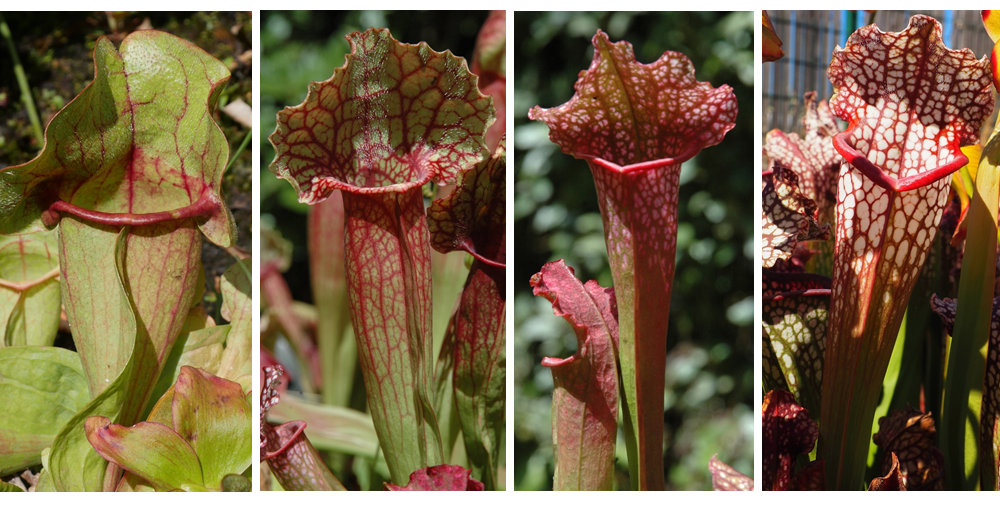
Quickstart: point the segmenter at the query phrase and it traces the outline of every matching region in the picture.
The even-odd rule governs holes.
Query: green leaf
[[[17,486],[9,483],[0,481],[0,492],[24,492],[24,490]]]
[[[0,348],[0,396],[4,403],[0,417],[0,476],[41,462],[41,451],[51,445],[61,429],[90,399],[85,378],[78,354],[64,349],[27,346],[23,347]]]
[[[251,298],[252,288],[250,273],[253,269],[253,258],[247,258],[232,265],[225,271],[220,281],[220,289],[222,296],[221,315],[230,322],[230,330],[226,341],[226,345],[218,371],[218,377],[232,380],[250,373],[252,368],[251,358],[253,349],[251,324],[253,311]]]
[[[252,492],[252,482],[246,477],[236,474],[230,474],[223,477],[221,489],[224,492]]]
[[[184,366],[175,385],[172,406],[173,427],[193,449],[201,463],[203,481],[198,482],[210,488],[219,488],[225,475],[233,473],[240,474],[252,463],[253,451],[251,410],[243,395],[241,386],[237,383],[220,378],[198,369]]]
[[[57,244],[58,232],[54,230],[21,235],[0,236],[0,324],[4,324],[6,331],[0,342],[0,347],[18,345],[51,346],[55,339],[58,328],[61,307]]]
[[[202,369],[213,374],[218,373],[224,350],[223,344],[230,332],[230,325],[215,326],[213,322],[200,305],[191,310],[180,334],[164,364],[163,369],[149,398],[158,400],[176,381],[183,366],[190,366]],[[145,418],[149,416],[155,404],[151,403],[146,407]]]
[[[96,416],[87,419],[85,426],[87,438],[101,456],[151,483],[159,491],[168,491],[178,489],[187,484],[203,485],[202,471],[198,457],[187,441],[171,428],[158,423],[142,422],[128,428],[115,424],[105,417]]]
[[[320,404],[303,399],[291,393],[286,393],[281,397],[281,402],[271,407],[268,418],[280,424],[294,420],[303,420],[306,424],[305,433],[314,446],[319,449],[369,458],[378,451],[379,443],[371,418],[368,414],[347,408]]]
[[[87,439],[84,427],[87,418],[94,416],[121,418],[124,411],[138,409],[126,406],[134,403],[135,391],[142,387],[135,382],[135,368],[144,366],[143,356],[147,356],[149,339],[142,326],[135,323],[135,306],[131,294],[126,287],[125,270],[126,243],[129,236],[129,227],[125,227],[119,234],[114,249],[114,260],[116,285],[111,293],[118,292],[118,303],[102,300],[106,306],[120,305],[122,318],[117,334],[104,334],[105,340],[110,343],[119,340],[125,341],[129,346],[125,348],[129,357],[124,366],[113,380],[108,379],[108,383],[101,394],[96,397],[65,424],[53,443],[47,467],[56,491],[98,491],[103,489],[106,461],[94,451]]]

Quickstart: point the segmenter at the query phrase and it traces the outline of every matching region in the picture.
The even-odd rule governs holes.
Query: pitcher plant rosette
[[[296,188],[301,202],[313,205],[310,241],[314,283],[325,286],[318,320],[349,303],[350,337],[341,318],[334,331],[339,348],[357,356],[376,445],[373,454],[388,467],[387,490],[441,489],[460,490],[497,490],[505,428],[504,394],[505,292],[505,139],[502,130],[489,148],[487,132],[495,120],[494,99],[484,94],[483,83],[461,57],[432,50],[426,43],[406,44],[396,41],[385,28],[349,34],[350,53],[328,81],[311,83],[304,103],[279,111],[276,131],[269,137],[276,154],[270,170]],[[300,420],[272,427],[263,417],[262,457],[283,489],[344,489],[305,438],[307,423]],[[496,63],[503,50],[503,15],[491,14],[479,35],[475,68],[487,76],[490,89],[503,88],[503,66]],[[454,187],[450,194],[425,204],[425,188],[429,183]],[[331,365],[346,360],[336,356],[318,369],[320,375],[339,373]],[[326,389],[343,387],[327,376],[312,381]],[[288,290],[266,294],[275,310]],[[467,256],[471,263],[461,289],[463,267],[453,261]],[[291,306],[273,311],[274,317],[288,318]],[[294,315],[281,324],[285,333],[297,323]],[[437,319],[437,303],[445,304],[445,320]],[[443,325],[442,339],[435,341],[435,325]],[[306,335],[296,347],[311,345]],[[382,488],[381,482],[372,482],[369,488]],[[334,350],[320,346],[320,354]]]
[[[251,361],[249,258],[234,263],[219,279],[220,313],[212,318],[201,305],[206,273],[202,263],[202,235],[219,247],[232,247],[237,236],[233,218],[221,195],[221,182],[231,153],[214,113],[231,74],[224,64],[194,44],[164,32],[149,30],[128,34],[117,48],[103,35],[93,48],[95,79],[47,123],[42,152],[30,162],[0,170],[0,225],[5,265],[22,264],[21,273],[3,286],[16,294],[0,350],[0,390],[8,401],[0,416],[0,475],[43,464],[34,486],[37,491],[250,490],[251,429],[249,396]],[[71,331],[75,352],[54,346],[56,325]],[[66,322],[60,324],[60,305]]]
[[[764,251],[774,251],[778,259],[764,262],[764,375],[767,394],[792,394],[784,400],[803,406],[819,435],[815,459],[807,468],[822,475],[818,487],[796,486],[796,479],[765,474],[766,489],[860,489],[863,483],[869,490],[996,489],[995,412],[995,352],[988,356],[997,241],[997,177],[993,135],[984,149],[967,148],[979,142],[983,122],[993,111],[994,91],[988,58],[977,59],[970,49],[952,50],[943,45],[941,24],[930,16],[916,15],[902,32],[884,32],[874,25],[861,27],[834,53],[827,72],[834,89],[828,110],[848,124],[845,131],[831,123],[816,137],[815,95],[807,95],[806,132],[815,142],[787,142],[784,132],[770,132],[765,150],[772,163],[764,190]],[[956,317],[954,301],[934,305],[936,312],[949,314],[945,333],[930,318],[932,293],[951,293],[950,277],[960,270],[957,294],[970,307]],[[819,226],[833,228],[832,269],[825,254],[810,258],[829,237]],[[839,176],[829,179],[830,156],[815,156],[833,148],[840,159]],[[821,210],[831,193],[837,194],[832,216]],[[783,450],[764,443],[765,458]],[[811,441],[798,451],[804,455],[814,449]],[[832,279],[806,272],[832,272]]]

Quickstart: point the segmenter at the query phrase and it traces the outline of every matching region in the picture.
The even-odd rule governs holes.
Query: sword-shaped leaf
[[[551,302],[555,314],[564,318],[572,325],[577,338],[578,350],[573,356],[564,359],[545,357],[541,364],[552,369],[554,384],[552,407],[553,441],[556,462],[554,490],[611,490],[614,482],[614,465],[618,415],[619,378],[616,360],[618,338],[617,305],[613,288],[602,288],[596,281],[588,281],[585,286],[575,277],[572,269],[560,260],[545,264],[530,280],[535,296],[543,296]]]

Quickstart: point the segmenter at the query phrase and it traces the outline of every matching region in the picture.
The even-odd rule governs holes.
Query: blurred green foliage
[[[267,138],[276,128],[276,113],[284,107],[297,105],[305,99],[309,82],[329,80],[336,68],[343,66],[350,48],[345,35],[372,27],[389,28],[394,38],[401,42],[414,44],[424,41],[435,51],[449,51],[471,62],[477,34],[488,15],[488,11],[397,11],[295,11],[287,12],[261,11],[262,73],[260,95],[261,142],[260,147],[261,215],[262,225],[278,229],[293,245],[293,262],[285,275],[295,299],[310,303],[312,298],[308,272],[306,217],[308,206],[298,203],[297,194],[288,182],[276,178],[268,168],[274,156],[274,150]]]
[[[532,296],[528,280],[546,262],[564,258],[582,280],[596,279],[604,286],[612,286],[601,218],[592,178],[585,162],[564,154],[548,140],[546,125],[526,120],[530,106],[553,107],[570,100],[578,73],[589,67],[594,52],[590,40],[599,28],[608,33],[612,41],[629,40],[640,62],[651,63],[667,50],[683,52],[695,63],[697,80],[733,86],[740,108],[737,124],[720,145],[704,149],[700,155],[683,165],[679,200],[676,273],[670,310],[665,399],[665,465],[668,489],[711,490],[708,462],[713,453],[740,471],[753,476],[754,391],[753,350],[753,195],[758,183],[753,148],[753,12],[604,13],[518,12],[515,16],[514,154],[515,346],[515,488],[519,490],[552,489],[551,406],[552,380],[550,371],[539,364],[543,356],[567,357],[576,351],[576,339],[569,325],[553,315],[548,301]],[[617,487],[628,488],[626,455],[619,433]]]

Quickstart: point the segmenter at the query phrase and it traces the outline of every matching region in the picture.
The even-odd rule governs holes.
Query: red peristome
[[[166,221],[196,218],[209,214],[213,214],[219,211],[221,205],[214,193],[207,190],[194,204],[171,211],[167,211],[143,214],[119,213],[109,213],[85,209],[61,200],[53,202],[43,216],[43,220],[47,226],[54,226],[58,221],[57,213],[62,212],[75,216],[93,223],[112,226],[141,226],[161,223]]]
[[[968,162],[959,147],[977,142],[982,120],[992,112],[993,100],[985,59],[977,61],[970,50],[949,50],[943,44],[940,23],[928,16],[914,16],[904,32],[884,33],[873,25],[861,28],[850,37],[845,48],[835,50],[828,74],[836,89],[830,109],[849,124],[848,129],[835,137],[834,145],[849,162],[842,165],[839,182],[833,288],[822,390],[820,457],[831,467],[826,478],[830,489],[852,488],[863,475],[872,420],[886,368],[909,297],[933,240],[948,197],[949,174]]]
[[[391,491],[484,491],[484,484],[471,478],[471,470],[460,466],[443,464],[435,466],[419,469],[410,474],[409,483],[405,486],[400,486],[385,482],[385,489]]]
[[[536,296],[543,296],[551,302],[554,314],[567,320],[576,332],[578,351],[567,359],[544,357],[541,364],[552,369],[554,384],[552,408],[555,465],[554,490],[611,490],[614,482],[614,457],[617,432],[619,385],[616,352],[618,337],[617,306],[614,289],[601,287],[595,280],[582,284],[563,260],[545,264],[541,271],[532,277],[530,283]]]

